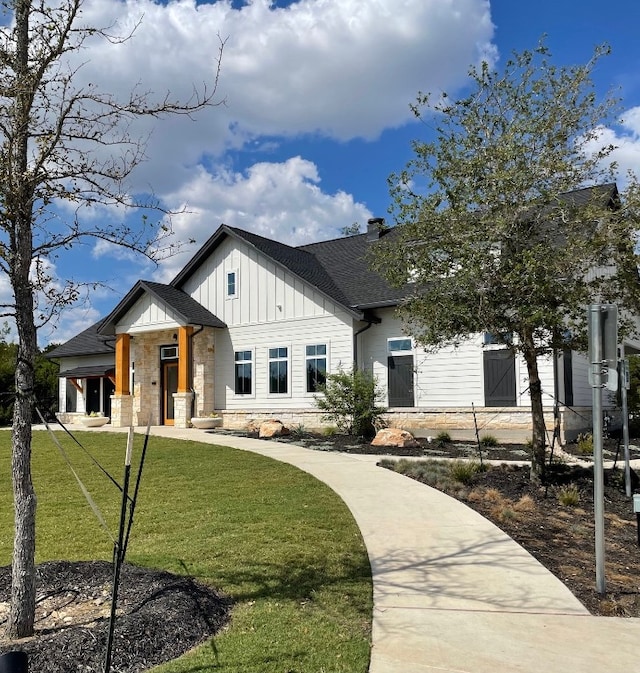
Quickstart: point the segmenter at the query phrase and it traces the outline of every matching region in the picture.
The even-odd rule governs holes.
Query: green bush
[[[480,441],[481,445],[487,447],[495,447],[499,445],[498,439],[494,436],[490,434],[486,434],[480,437]]]
[[[441,446],[450,442],[451,442],[451,438],[450,434],[446,431],[441,431],[436,435],[435,440]]]
[[[300,423],[290,428],[290,434],[293,438],[300,439],[304,437],[308,434],[304,425]]]
[[[564,506],[577,506],[580,501],[580,493],[578,487],[574,484],[569,484],[562,487],[558,492],[557,499]]]
[[[465,485],[470,483],[475,475],[482,469],[479,463],[474,461],[461,461],[455,460],[450,465],[450,473],[452,478],[456,481]]]
[[[578,454],[585,456],[593,454],[593,439],[591,434],[580,434],[577,439],[576,444],[576,449]]]
[[[367,437],[375,435],[375,423],[387,409],[376,404],[382,399],[382,393],[373,374],[354,367],[350,372],[341,371],[328,375],[325,383],[320,389],[321,395],[315,397],[315,404],[323,412],[322,420],[335,423],[339,431],[351,435]]]

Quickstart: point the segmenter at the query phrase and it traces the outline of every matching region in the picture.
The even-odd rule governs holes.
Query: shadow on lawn
[[[342,559],[338,566],[323,559],[300,556],[281,563],[252,560],[241,563],[234,569],[216,574],[212,579],[217,586],[238,588],[230,591],[235,601],[263,599],[277,599],[299,601],[313,600],[316,594],[324,590],[338,590],[343,597],[357,596],[363,580],[368,581],[371,587],[371,570],[367,559]],[[362,611],[367,612],[368,606],[362,605]],[[355,600],[353,605],[359,605],[363,601]]]

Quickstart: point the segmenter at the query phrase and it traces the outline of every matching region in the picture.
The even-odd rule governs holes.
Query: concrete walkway
[[[640,619],[593,617],[558,579],[498,528],[465,505],[425,485],[376,466],[379,457],[314,451],[290,444],[216,434],[194,429],[180,430],[168,427],[154,427],[151,434],[229,446],[258,453],[296,466],[328,484],[346,502],[362,532],[371,563],[374,591],[374,607],[370,673],[420,673],[424,672],[479,673],[550,673],[572,671],[595,673],[640,673]]]

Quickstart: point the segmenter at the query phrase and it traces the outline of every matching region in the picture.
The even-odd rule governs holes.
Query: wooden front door
[[[163,382],[162,393],[162,413],[164,425],[174,425],[174,401],[173,394],[177,392],[178,388],[178,361],[163,362],[162,369],[162,378]]]

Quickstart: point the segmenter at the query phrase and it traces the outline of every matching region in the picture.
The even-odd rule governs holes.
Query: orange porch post
[[[189,370],[191,359],[190,347],[191,343],[190,337],[193,332],[193,327],[187,326],[185,327],[180,327],[178,331],[178,350],[179,354],[178,367],[178,380],[177,393],[183,393],[189,392]]]
[[[116,334],[115,353],[115,395],[130,395],[130,378],[129,373],[130,351],[130,334]]]

